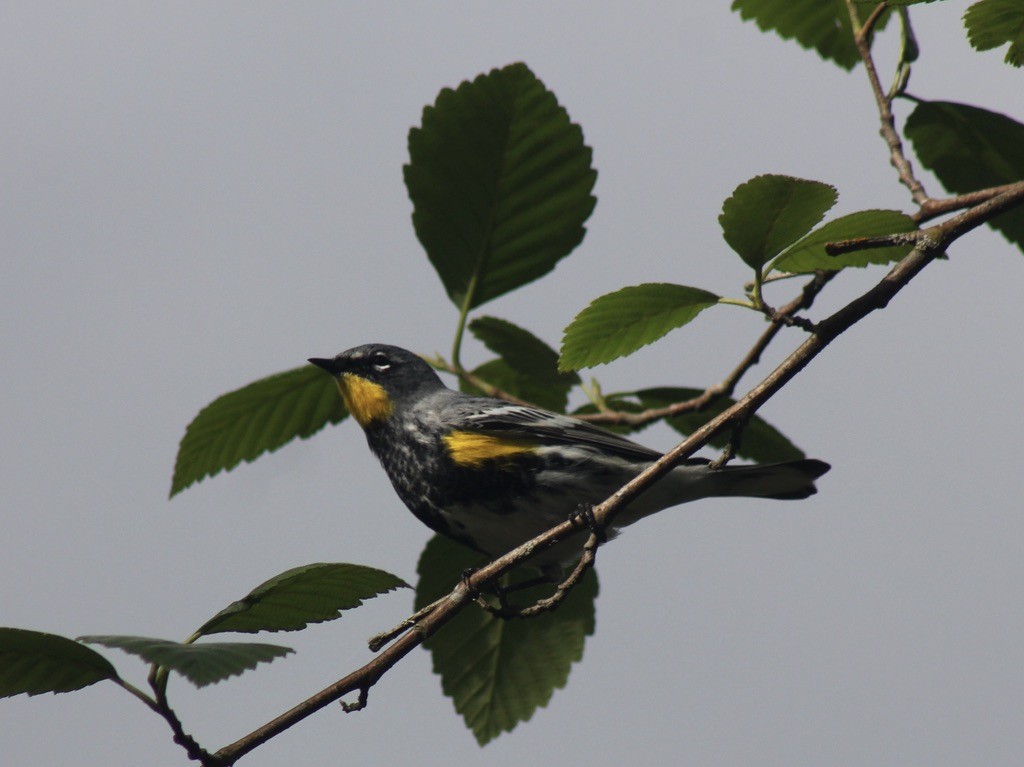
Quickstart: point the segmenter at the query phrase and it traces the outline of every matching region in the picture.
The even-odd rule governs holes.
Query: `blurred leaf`
[[[904,213],[893,210],[867,210],[846,215],[822,225],[785,251],[772,265],[773,269],[785,272],[811,272],[815,270],[837,270],[847,267],[864,267],[870,264],[884,264],[898,260],[910,252],[912,246],[866,249],[838,256],[830,256],[825,251],[825,243],[863,237],[873,237],[915,231],[917,227],[913,220]]]
[[[456,709],[481,745],[514,728],[519,722],[529,720],[537,708],[546,706],[555,690],[565,686],[572,664],[582,659],[585,638],[593,633],[595,625],[595,602],[598,591],[596,573],[591,569],[555,611],[526,620],[502,620],[471,606],[424,643],[432,655],[434,672],[441,676],[443,692],[452,699]],[[417,609],[448,592],[459,580],[464,569],[479,564],[480,556],[460,545],[440,536],[433,536],[420,557],[416,603]],[[526,604],[527,595],[537,590],[516,592],[516,603]]]
[[[550,409],[564,412],[571,388],[581,381],[576,373],[563,373],[558,371],[558,355],[552,348],[528,331],[502,319],[490,317],[480,317],[471,322],[469,328],[474,335],[492,351],[500,356],[502,360],[489,362],[474,371],[478,376],[518,397]]]
[[[550,382],[540,381],[512,368],[503,359],[495,359],[484,363],[471,371],[475,376],[512,396],[543,408],[557,412],[564,412],[568,401],[568,389],[562,382]],[[490,392],[460,380],[460,388],[464,393],[480,396],[490,396]]]
[[[149,663],[161,666],[181,674],[198,688],[218,682],[256,667],[260,662],[268,662],[293,652],[290,648],[275,645],[251,643],[218,643],[184,644],[167,640],[135,636],[113,635],[80,636],[80,641],[119,649],[139,657]]]
[[[748,422],[736,451],[738,456],[761,463],[792,460],[804,458],[805,454],[776,429],[755,414]],[[701,395],[703,391],[699,389],[670,387],[659,387],[640,390],[632,393],[639,401],[644,409],[665,407],[674,403],[686,401]],[[667,424],[682,435],[687,436],[735,403],[732,398],[720,398],[703,410],[679,415],[666,419]],[[710,440],[710,444],[719,449],[724,448],[732,436],[731,431],[726,430],[718,433]],[[629,395],[619,393],[620,397]]]
[[[311,365],[302,367],[268,377],[221,396],[200,411],[187,428],[177,455],[170,495],[174,495],[196,482],[225,470],[230,470],[243,460],[250,462],[265,452],[274,451],[296,437],[307,438],[327,424],[340,422],[348,415],[335,383],[325,372]]]
[[[962,194],[989,187],[1012,183],[1024,179],[1024,125],[1004,115],[975,107],[957,103],[933,101],[918,103],[906,122],[905,130],[923,166],[933,171],[947,190],[956,194]],[[1024,249],[1024,208],[1016,208],[994,218],[987,223],[1013,243]]]
[[[785,39],[793,39],[804,48],[815,50],[823,59],[832,61],[846,70],[851,70],[860,60],[853,39],[850,16],[844,0],[734,0],[730,9],[739,13],[744,20],[753,20],[762,31],[773,31]],[[858,8],[859,15],[862,22],[871,13],[872,7]],[[875,30],[883,29],[888,19],[889,12],[885,11]]]
[[[401,587],[410,587],[404,581],[385,571],[360,565],[341,563],[316,563],[290,569],[259,585],[246,596],[217,613],[195,633],[202,635],[227,632],[293,631],[305,628],[308,624],[333,620],[339,617],[342,611],[358,607],[366,600]]]
[[[116,670],[102,655],[76,641],[58,635],[15,628],[0,628],[0,698],[22,694],[33,695],[50,692],[59,693],[81,689],[102,680],[118,678]]]
[[[572,370],[606,363],[631,353],[691,321],[702,311],[718,302],[720,296],[698,288],[664,283],[649,283],[624,288],[597,298],[577,315],[564,332],[560,363],[561,369]]]
[[[632,399],[627,399],[631,394],[616,394],[604,395],[603,399],[608,408],[614,411],[633,413],[642,412],[645,408]],[[649,422],[638,426],[627,424],[600,424],[601,428],[623,435],[626,435],[642,431],[654,422]],[[575,416],[597,414],[598,408],[592,403],[587,403],[574,410],[570,415]]]
[[[524,64],[516,63],[441,92],[434,105],[424,108],[421,127],[409,131],[410,163],[404,168],[405,182],[414,207],[413,224],[417,235],[454,305],[471,309],[548,273],[584,239],[584,225],[597,200],[591,193],[597,176],[591,165],[591,149],[584,144],[582,132],[555,98]]]
[[[1024,63],[1024,4],[1019,0],[981,0],[969,8],[964,15],[964,21],[970,43],[976,50],[983,51],[999,47],[1006,43],[1010,43],[1004,61],[1012,66],[1021,67]]]
[[[806,234],[815,226],[835,203],[838,195],[834,187],[823,183],[781,175],[761,175],[741,184],[725,202],[719,220],[725,240],[747,264],[756,270]]]

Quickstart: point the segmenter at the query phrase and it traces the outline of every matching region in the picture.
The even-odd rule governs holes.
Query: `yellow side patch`
[[[366,379],[351,373],[345,373],[336,380],[346,407],[360,425],[364,428],[373,422],[387,418],[393,411],[393,406],[387,393],[383,387]]]
[[[502,437],[463,431],[454,431],[443,438],[453,461],[460,466],[473,468],[492,460],[506,459],[518,454],[532,452],[536,444],[528,440]]]

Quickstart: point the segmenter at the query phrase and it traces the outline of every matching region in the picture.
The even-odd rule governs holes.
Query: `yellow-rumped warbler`
[[[560,523],[581,506],[601,502],[657,459],[661,454],[604,429],[570,417],[493,398],[472,396],[447,388],[427,362],[409,351],[389,345],[369,344],[347,350],[332,358],[308,360],[335,377],[346,407],[364,430],[368,441],[405,505],[428,527],[494,558]],[[764,465],[711,468],[705,459],[683,461],[615,517],[616,529],[665,508],[704,497],[729,496],[799,499],[815,494],[814,480],[831,468],[822,461],[809,459]],[[529,563],[551,577],[581,554],[582,538],[578,536],[532,558]]]

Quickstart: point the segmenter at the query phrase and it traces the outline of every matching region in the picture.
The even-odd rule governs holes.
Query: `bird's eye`
[[[381,352],[377,352],[371,358],[371,363],[374,369],[380,372],[385,372],[391,368],[391,362],[387,355]]]

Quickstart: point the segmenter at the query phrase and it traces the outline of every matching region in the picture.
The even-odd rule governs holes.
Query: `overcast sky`
[[[627,284],[669,280],[738,296],[748,271],[722,241],[716,215],[736,184],[762,172],[784,173],[833,183],[840,191],[839,213],[871,207],[912,209],[889,164],[862,71],[849,74],[740,20],[716,3],[304,3],[7,3],[0,22],[1,170],[0,399],[0,624],[64,634],[125,633],[179,639],[251,587],[286,568],[315,561],[351,561],[382,567],[410,580],[428,532],[402,507],[351,421],[166,500],[177,445],[190,419],[214,397],[261,377],[370,340],[447,353],[457,316],[412,232],[402,174],[407,132],[440,89],[512,61],[524,60],[557,95],[594,149],[598,204],[582,246],[548,278],[481,310],[520,323],[557,346],[564,325],[594,297]],[[1022,253],[987,231],[963,240],[890,305],[834,344],[761,412],[811,455],[834,464],[815,498],[796,504],[716,500],[661,513],[601,550],[597,631],[565,689],[530,721],[481,751],[441,691],[426,652],[416,652],[372,690],[369,709],[349,716],[332,706],[243,760],[245,765],[384,764],[600,764],[915,765],[1010,764],[1024,754],[1024,641],[1020,431]],[[299,649],[299,654],[201,692],[174,678],[169,692],[189,730],[211,749],[229,743],[367,660],[365,638],[407,614],[412,593],[399,593],[304,634],[266,637]],[[83,692],[0,701],[0,746],[9,764],[185,765],[163,722],[110,683]],[[968,47],[959,21],[966,1],[913,9],[923,54],[909,87],[916,96],[972,102],[1024,120],[1022,73]],[[704,386],[728,372],[763,327],[751,313],[723,308],[631,358],[594,371],[607,391],[658,385]],[[883,274],[877,270],[842,276],[824,295],[813,316],[832,310]],[[144,666],[116,651],[104,651],[130,680],[143,683]],[[668,450],[676,438],[663,426],[641,435],[650,446]],[[794,330],[767,357],[769,366],[802,340]],[[881,61],[888,82],[892,38]],[[466,362],[487,359],[470,344]]]

